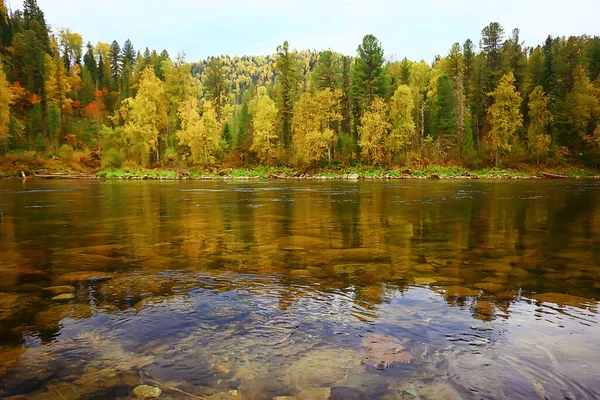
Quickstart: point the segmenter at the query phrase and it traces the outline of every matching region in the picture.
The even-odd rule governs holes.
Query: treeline
[[[509,36],[497,22],[483,28],[478,47],[471,39],[453,45],[444,57],[436,56],[434,63],[386,60],[381,43],[372,35],[365,36],[353,57],[332,52],[293,51],[285,41],[273,55],[261,57],[213,57],[197,63],[188,63],[182,55],[172,58],[166,51],[136,50],[131,42],[84,44],[82,36],[67,29],[51,31],[36,0],[25,0],[23,10],[9,13],[4,2],[0,2],[0,54],[3,66],[0,72],[0,152],[35,150],[49,155],[77,151],[93,153],[101,158],[102,168],[195,166],[204,168],[214,165],[296,165],[302,168],[360,162],[379,165],[439,163],[460,163],[472,168],[484,165],[535,163],[596,165],[600,160],[600,37],[580,36],[552,38],[535,47],[524,46],[516,28]]]

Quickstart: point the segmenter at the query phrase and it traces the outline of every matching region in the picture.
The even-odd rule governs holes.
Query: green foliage
[[[386,92],[385,87],[384,64],[384,52],[380,42],[374,35],[366,35],[357,50],[357,55],[352,73],[352,94],[360,106],[363,110],[368,108],[377,96],[385,96]]]

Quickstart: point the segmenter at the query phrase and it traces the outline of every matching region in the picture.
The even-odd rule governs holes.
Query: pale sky
[[[116,39],[121,45],[130,38],[136,50],[147,47],[160,51],[165,48],[173,56],[184,50],[190,62],[213,55],[265,55],[274,53],[277,46],[287,39],[291,48],[321,50],[330,49],[354,56],[364,34],[372,33],[382,42],[387,58],[433,61],[435,54],[445,55],[454,42],[462,43],[469,37],[478,45],[482,28],[492,21],[499,22],[508,34],[515,28],[519,28],[526,45],[539,45],[549,34],[556,36],[586,34],[600,36],[600,0],[412,0],[194,0],[38,0],[38,4],[45,13],[47,22],[53,29],[68,28],[82,35],[85,43],[103,41],[109,43]],[[10,0],[13,10],[22,7],[22,0]]]

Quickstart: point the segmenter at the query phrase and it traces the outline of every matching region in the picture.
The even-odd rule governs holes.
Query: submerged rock
[[[50,300],[57,301],[67,301],[75,298],[75,295],[72,293],[64,293],[66,294],[61,294],[54,297]]]
[[[546,293],[542,294],[534,295],[532,298],[540,302],[558,304],[556,305],[560,306],[585,307],[590,305],[591,301],[588,299],[577,296],[567,294],[559,293]]]
[[[23,346],[13,347],[0,346],[0,381],[7,375],[8,370],[18,365],[21,361],[21,356],[25,353],[26,349]]]
[[[335,385],[346,381],[349,373],[362,371],[359,354],[353,351],[338,349],[322,349],[309,352],[288,367],[286,369],[282,375],[286,380],[289,387],[299,392],[304,392],[311,389],[322,388],[329,388]]]
[[[42,289],[43,293],[48,296],[55,296],[68,293],[71,293],[75,291],[75,287],[69,285],[66,285],[62,286],[57,286],[47,287]]]
[[[359,281],[363,283],[368,282],[376,283],[380,281],[382,277],[390,275],[390,266],[386,264],[370,263],[359,264],[341,264],[333,266],[333,271],[336,275],[355,281]]]
[[[156,387],[145,385],[139,385],[133,389],[133,394],[138,398],[142,399],[146,399],[159,398],[162,393],[161,389]]]
[[[391,336],[382,334],[368,334],[363,338],[362,345],[367,348],[362,358],[362,363],[381,369],[390,367],[395,363],[401,363],[406,364],[410,363],[413,358],[412,354],[408,351],[406,351],[404,344],[397,339]]]
[[[440,287],[440,291],[446,295],[452,297],[475,297],[480,295],[480,290],[475,290],[460,286],[445,286],[441,288]]]
[[[97,271],[82,271],[78,272],[73,272],[62,275],[59,280],[62,282],[73,283],[85,282],[92,281],[90,282],[101,281],[106,281],[111,279],[115,277],[115,274],[109,272]]]
[[[91,307],[87,304],[63,304],[59,305],[55,305],[39,312],[35,317],[33,321],[38,328],[43,331],[55,331],[59,329],[60,323],[64,318],[83,319],[91,317],[92,313]]]

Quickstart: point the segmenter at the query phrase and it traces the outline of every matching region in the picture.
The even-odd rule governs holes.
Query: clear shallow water
[[[127,397],[142,382],[163,388],[164,397],[271,399],[275,397],[352,399],[449,398],[599,398],[600,392],[600,334],[597,301],[600,297],[600,181],[330,182],[27,182],[1,181],[0,269],[0,397],[22,394],[34,399]],[[52,300],[56,294],[65,292],[72,299]]]

